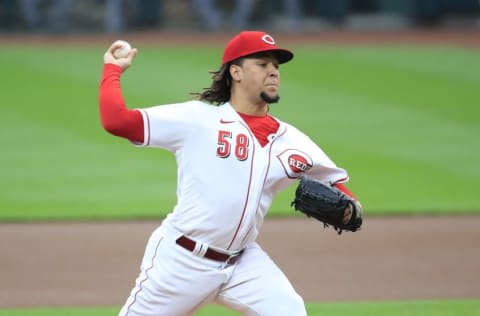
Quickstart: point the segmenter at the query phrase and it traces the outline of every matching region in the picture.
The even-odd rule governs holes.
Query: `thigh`
[[[134,287],[120,313],[121,316],[150,315],[154,316],[171,315],[189,315],[208,298],[215,294],[219,286],[226,281],[227,276],[218,263],[196,256],[175,243],[176,236],[164,232],[159,229],[152,234],[147,244],[141,266],[141,270]]]
[[[232,308],[246,315],[260,315],[265,316],[270,315],[301,316],[306,315],[305,306],[303,300],[296,292],[290,282],[284,274],[263,250],[256,243],[246,249],[242,257],[237,264],[229,280],[222,286],[221,290],[217,296],[217,301],[222,304]]]

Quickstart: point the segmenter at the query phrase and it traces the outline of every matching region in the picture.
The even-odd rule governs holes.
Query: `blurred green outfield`
[[[460,48],[436,46],[320,46],[295,44],[290,46],[297,55],[292,62],[282,66],[281,103],[271,106],[271,113],[297,126],[311,136],[336,163],[349,171],[351,179],[348,185],[363,203],[367,214],[478,212],[477,194],[480,177],[480,60],[478,51]],[[97,100],[103,53],[109,44],[79,48],[56,44],[41,47],[17,45],[0,47],[0,148],[0,220],[104,218],[140,218],[164,216],[174,206],[176,167],[172,154],[160,150],[136,148],[124,140],[112,137],[102,130],[98,117]],[[189,92],[198,91],[210,85],[210,76],[206,71],[218,68],[222,47],[152,47],[138,45],[139,53],[132,67],[123,78],[124,95],[130,108],[185,101],[190,98]],[[270,215],[290,215],[295,212],[289,207],[293,192],[293,186],[276,198]]]

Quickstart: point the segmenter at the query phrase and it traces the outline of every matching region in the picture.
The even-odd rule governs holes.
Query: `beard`
[[[260,94],[261,99],[267,103],[270,104],[279,102],[279,100],[280,98],[278,94],[274,96],[270,96],[265,92],[262,91]]]

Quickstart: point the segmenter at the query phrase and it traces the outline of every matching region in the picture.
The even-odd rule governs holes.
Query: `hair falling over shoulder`
[[[231,78],[229,71],[230,63],[228,63],[221,66],[221,68],[217,71],[213,71],[209,72],[212,76],[212,83],[209,88],[205,88],[203,92],[196,92],[191,94],[194,98],[202,101],[206,101],[212,104],[216,105],[220,105],[229,101],[230,98]]]

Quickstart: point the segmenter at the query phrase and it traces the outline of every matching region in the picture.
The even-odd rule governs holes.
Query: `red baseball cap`
[[[229,41],[225,47],[222,59],[222,65],[232,61],[241,57],[244,57],[255,53],[264,52],[271,52],[275,54],[280,64],[288,62],[293,58],[293,54],[291,51],[277,47],[274,38],[270,35],[262,31],[243,31],[238,34]]]

